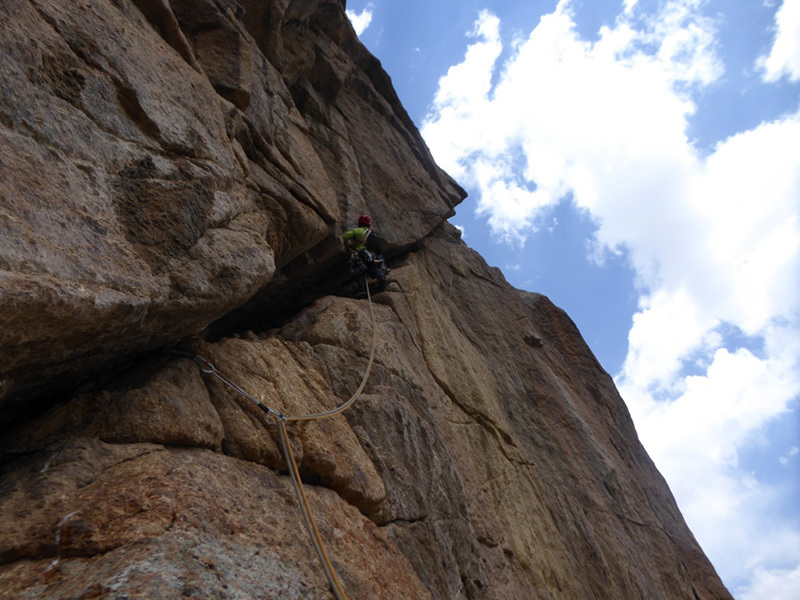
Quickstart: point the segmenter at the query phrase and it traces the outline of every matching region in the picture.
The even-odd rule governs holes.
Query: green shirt
[[[350,242],[355,243],[361,241],[355,248],[356,251],[367,249],[366,244],[367,235],[366,234],[370,229],[362,227],[358,227],[345,232],[342,237],[345,242]]]

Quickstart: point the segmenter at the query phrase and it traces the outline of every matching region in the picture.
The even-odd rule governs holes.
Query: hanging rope
[[[289,416],[285,417],[287,421],[305,421],[326,418],[333,416],[342,412],[351,406],[361,395],[366,385],[373,364],[376,347],[377,330],[372,302],[368,284],[365,280],[366,286],[368,303],[372,328],[372,334],[371,349],[368,363],[360,385],[350,399],[338,407],[328,411],[305,415]]]
[[[303,487],[299,472],[288,437],[284,420],[279,420],[278,425],[285,458],[289,467],[291,477],[309,535],[316,552],[330,585],[332,591],[337,600],[349,600],[332,564],[315,521]]]
[[[330,585],[332,591],[337,600],[349,600],[328,554],[309,505],[287,433],[286,422],[305,421],[327,418],[343,412],[355,402],[363,392],[373,365],[376,348],[377,334],[377,327],[368,283],[365,277],[365,284],[372,328],[371,350],[366,370],[359,386],[353,395],[345,402],[332,410],[304,415],[287,416],[267,406],[239,386],[222,373],[208,360],[200,356],[174,351],[173,354],[191,358],[199,364],[202,372],[211,375],[236,392],[254,403],[265,413],[266,422],[270,425],[274,424],[269,417],[274,417],[279,429],[283,452],[306,526],[313,545]]]

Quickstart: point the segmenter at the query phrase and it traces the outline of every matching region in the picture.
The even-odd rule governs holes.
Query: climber
[[[342,236],[346,246],[351,251],[350,266],[350,273],[357,279],[361,291],[366,293],[366,279],[367,275],[377,280],[377,286],[376,293],[384,291],[386,287],[386,277],[388,270],[382,255],[381,241],[377,235],[372,229],[372,220],[369,215],[363,214],[358,218],[358,226],[346,232]]]

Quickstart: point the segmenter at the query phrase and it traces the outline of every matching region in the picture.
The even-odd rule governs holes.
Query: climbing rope
[[[372,334],[371,349],[367,367],[359,387],[351,397],[351,398],[338,407],[329,411],[305,415],[289,416],[285,417],[287,421],[305,421],[326,418],[341,413],[352,405],[362,393],[365,387],[373,364],[376,347],[377,329],[375,321],[374,312],[368,283],[365,280],[366,286],[368,303],[372,328]]]
[[[299,472],[291,447],[286,429],[285,420],[279,420],[278,424],[284,455],[288,465],[293,485],[310,538],[330,585],[332,591],[337,600],[348,600],[347,596],[329,557],[303,488]]]
[[[230,388],[255,404],[265,413],[265,419],[268,425],[278,425],[283,452],[306,526],[313,545],[330,585],[332,591],[337,600],[348,600],[342,584],[330,559],[315,521],[303,487],[297,464],[292,451],[286,427],[286,422],[305,421],[327,418],[343,412],[355,402],[363,392],[373,365],[376,347],[377,329],[369,285],[365,277],[365,284],[372,328],[371,350],[366,370],[358,388],[348,400],[332,410],[304,415],[287,416],[267,406],[239,386],[222,373],[208,360],[199,356],[177,351],[172,353],[194,359],[199,364],[202,372],[211,375]],[[270,417],[275,417],[275,422],[270,421]]]

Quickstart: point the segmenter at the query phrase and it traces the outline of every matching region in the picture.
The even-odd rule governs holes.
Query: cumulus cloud
[[[499,64],[504,49],[501,20],[486,10],[477,18],[464,59],[443,77],[422,131],[438,162],[477,195],[477,208],[497,235],[519,245],[537,230],[544,209],[569,199],[597,223],[593,252],[625,249],[636,274],[641,299],[629,335],[629,352],[616,381],[634,416],[640,436],[672,488],[692,529],[726,580],[739,580],[753,569],[800,564],[800,531],[775,520],[773,507],[787,499],[739,466],[740,455],[761,428],[796,406],[800,388],[800,113],[776,119],[720,141],[708,156],[698,152],[685,133],[697,109],[693,98],[725,73],[717,52],[715,22],[702,14],[701,0],[673,0],[663,3],[658,14],[647,14],[635,0],[628,0],[613,27],[603,27],[593,42],[577,34],[571,2],[561,0],[554,12],[545,15],[527,38],[515,41],[510,58]],[[778,12],[775,45],[764,65],[767,73],[791,74],[798,51],[784,48],[799,0],[787,0]]]
[[[772,570],[757,569],[752,585],[740,591],[737,597],[741,600],[796,600],[798,590],[800,590],[800,567],[793,570],[776,569]]]
[[[791,458],[797,456],[800,452],[800,448],[795,446],[790,449],[787,455],[779,458],[779,462],[784,466],[789,465]]]
[[[503,65],[499,83],[490,85],[502,47],[497,16],[482,12],[471,35],[479,38],[468,47],[464,62],[455,66],[441,79],[433,110],[423,125],[423,134],[444,168],[466,183],[480,188],[479,210],[488,215],[492,226],[509,239],[523,239],[539,210],[557,202],[570,190],[580,205],[592,209],[598,198],[598,185],[623,186],[623,182],[611,179],[615,169],[647,166],[627,187],[634,193],[654,175],[663,178],[662,197],[674,196],[672,181],[677,181],[664,166],[682,170],[686,155],[685,122],[695,107],[686,97],[673,93],[676,81],[688,85],[707,82],[718,76],[720,68],[708,46],[714,38],[696,22],[681,29],[682,21],[690,18],[682,1],[673,6],[666,21],[652,19],[643,30],[634,30],[628,22],[600,30],[600,40],[593,45],[578,38],[568,2],[562,1],[555,12],[545,16],[529,37],[518,44],[514,58]],[[659,43],[659,56],[652,56],[639,49]],[[586,170],[586,165],[606,162],[605,171]],[[638,199],[629,195],[632,209]],[[673,22],[673,29],[667,29],[663,22]]]
[[[359,13],[349,9],[346,10],[346,14],[353,26],[357,35],[361,36],[371,23],[373,16],[373,5],[370,3]]]
[[[740,453],[759,429],[786,411],[791,394],[799,391],[796,372],[796,348],[788,350],[781,355],[760,359],[747,350],[740,348],[733,352],[723,349],[716,350],[704,374],[683,378],[681,395],[668,402],[657,402],[645,391],[630,384],[620,384],[620,391],[630,407],[640,436],[678,500],[685,518],[726,581],[741,581],[752,566],[800,564],[800,533],[790,521],[776,518],[776,507],[795,502],[782,491],[764,483],[753,473],[740,467]]]
[[[800,81],[800,0],[784,0],[775,17],[775,39],[769,54],[759,59],[759,65],[763,70],[764,81],[775,82],[785,75],[791,81]]]
[[[705,160],[694,159],[672,175],[683,182],[679,197],[661,199],[664,211],[677,204],[680,212],[669,219],[655,208],[655,219],[648,219],[646,210],[636,215],[637,223],[644,223],[645,235],[627,236],[622,231],[606,239],[608,243],[622,243],[633,249],[640,273],[644,273],[650,291],[643,296],[629,336],[630,350],[623,374],[625,380],[645,389],[653,385],[669,386],[680,372],[684,358],[699,350],[712,349],[720,343],[715,331],[724,323],[733,324],[748,336],[773,336],[791,324],[797,325],[800,302],[800,208],[795,199],[800,197],[800,114],[790,118],[760,125],[756,129],[739,134],[717,145],[714,153]],[[659,221],[669,229],[658,235]]]

